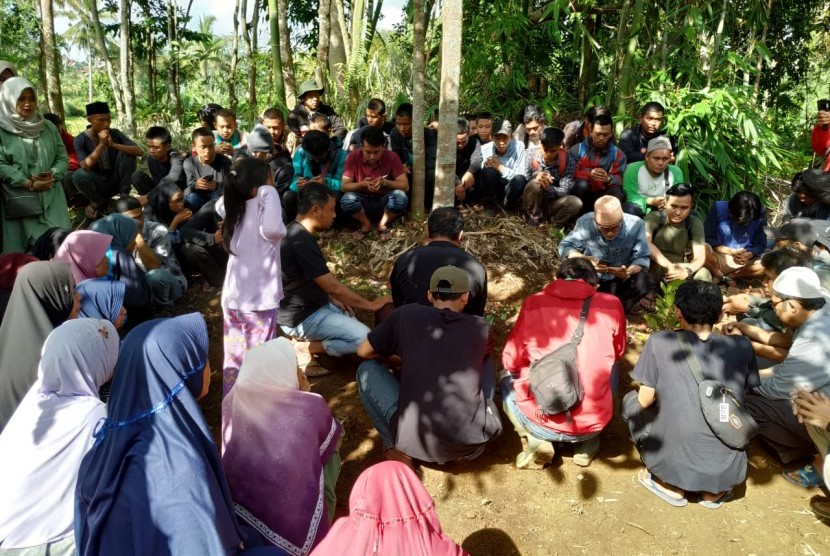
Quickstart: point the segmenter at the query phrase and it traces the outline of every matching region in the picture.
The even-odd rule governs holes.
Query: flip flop
[[[351,233],[353,239],[357,241],[362,241],[371,230],[366,230],[358,229]]]
[[[652,493],[674,507],[683,507],[688,504],[688,500],[684,498],[677,499],[670,496],[659,488],[653,479],[650,473],[647,473],[647,479],[640,473],[638,473],[637,477],[640,484]]]
[[[719,498],[715,501],[708,501],[701,498],[698,502],[698,504],[708,509],[716,510],[722,506],[726,502],[732,499],[733,494],[733,490],[730,489]]]
[[[830,520],[830,498],[822,496],[814,496],[810,501],[810,507],[814,514],[818,517],[826,520]]]
[[[815,488],[823,485],[824,483],[823,479],[812,464],[808,464],[802,468],[789,471],[785,470],[780,473],[787,481],[802,488],[809,489]],[[792,477],[793,473],[798,477]]]
[[[379,240],[383,242],[390,240],[392,237],[392,230],[391,228],[387,228],[386,230],[379,233]]]

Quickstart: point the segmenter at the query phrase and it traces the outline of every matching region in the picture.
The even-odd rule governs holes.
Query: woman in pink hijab
[[[397,461],[385,461],[368,468],[358,477],[350,496],[350,515],[335,522],[326,538],[312,551],[312,556],[324,556],[335,554],[342,556],[466,556],[466,552],[443,534],[435,510],[435,503],[410,467]]]
[[[112,243],[112,236],[90,230],[82,230],[70,233],[56,252],[53,261],[69,263],[76,284],[88,279],[104,277],[109,273],[109,259],[107,255]]]

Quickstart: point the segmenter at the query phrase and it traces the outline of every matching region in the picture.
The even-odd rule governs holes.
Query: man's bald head
[[[623,217],[623,212],[621,204],[618,198],[610,195],[605,195],[596,200],[594,207],[595,221],[602,226],[613,225],[619,222]]]

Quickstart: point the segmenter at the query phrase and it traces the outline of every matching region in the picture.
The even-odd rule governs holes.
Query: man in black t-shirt
[[[418,304],[410,304],[395,310],[371,333],[358,349],[358,355],[365,358],[399,356],[401,361],[400,383],[379,360],[371,359],[361,364],[357,372],[358,390],[365,409],[382,439],[386,458],[411,463],[412,459],[438,463],[477,458],[484,450],[486,443],[501,431],[499,413],[492,401],[495,385],[492,351],[493,339],[490,327],[485,318],[461,313],[468,300],[470,287],[467,273],[459,267],[445,266],[433,272],[429,287],[430,307]]]
[[[287,226],[287,236],[282,240],[280,249],[284,298],[281,302],[277,320],[284,334],[294,339],[301,367],[305,366],[307,376],[322,376],[330,373],[315,360],[322,353],[337,357],[353,354],[369,333],[369,328],[354,317],[354,308],[375,312],[391,301],[391,297],[385,296],[369,301],[342,284],[329,270],[322,252],[313,234],[329,229],[334,221],[336,201],[330,190],[324,186],[312,183],[302,189],[299,196],[297,218]]]
[[[482,263],[472,255],[460,248],[460,244],[464,223],[463,217],[459,211],[452,207],[442,207],[431,211],[428,220],[428,245],[416,247],[408,251],[399,257],[394,266],[390,278],[393,302],[395,307],[411,303],[430,305],[428,298],[429,282],[434,271],[443,266],[452,265],[464,269],[468,276],[470,286],[469,293],[469,300],[463,310],[466,314],[483,316],[487,299],[487,273]]]

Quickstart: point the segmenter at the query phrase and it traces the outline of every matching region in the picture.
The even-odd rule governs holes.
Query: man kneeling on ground
[[[397,309],[371,332],[358,349],[358,356],[369,358],[398,356],[402,361],[399,380],[379,361],[371,359],[361,364],[357,372],[358,390],[365,409],[382,439],[385,457],[411,463],[411,459],[439,463],[476,458],[484,451],[486,443],[501,432],[501,423],[493,398],[495,387],[492,332],[485,318],[461,313],[469,298],[470,287],[467,271],[453,266],[445,266],[435,271],[430,280],[429,299],[433,306],[409,304]]]
[[[625,350],[626,340],[626,321],[621,302],[613,295],[595,292],[600,280],[592,264],[585,258],[563,260],[554,280],[543,291],[525,299],[517,321],[504,348],[502,361],[506,371],[500,382],[504,410],[523,442],[524,449],[516,458],[517,468],[540,469],[554,457],[553,442],[574,443],[574,464],[588,466],[599,449],[599,434],[613,416],[612,393],[612,372]],[[591,302],[581,341],[577,347],[578,369],[584,397],[570,412],[548,415],[542,412],[530,388],[530,367],[532,363],[569,342],[579,320],[584,301],[590,297]]]

